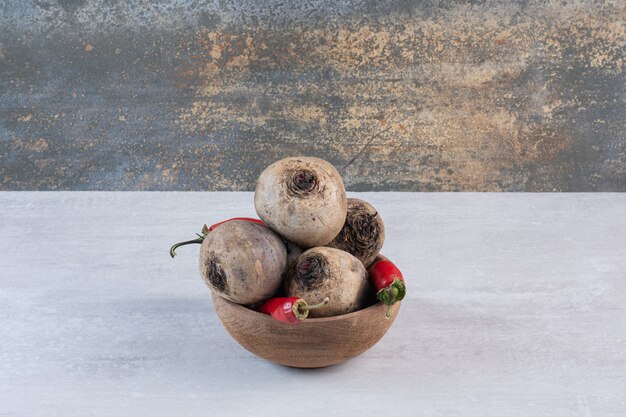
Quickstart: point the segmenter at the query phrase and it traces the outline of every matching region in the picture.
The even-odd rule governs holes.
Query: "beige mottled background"
[[[237,0],[219,2],[183,0],[119,3],[114,7],[102,0],[29,1],[0,5],[0,172],[0,189],[206,190],[250,190],[263,167],[279,157],[302,154],[323,157],[341,168],[372,138],[372,142],[343,175],[349,190],[464,191],[626,191],[626,121],[624,62],[626,5],[620,1],[364,1],[260,2]]]

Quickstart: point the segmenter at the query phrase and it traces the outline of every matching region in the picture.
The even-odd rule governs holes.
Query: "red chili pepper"
[[[283,323],[296,324],[308,318],[309,310],[321,307],[327,304],[329,300],[328,296],[320,303],[313,305],[308,305],[304,299],[296,297],[277,297],[265,301],[258,309],[259,312],[270,315],[276,320]]]
[[[196,234],[198,238],[191,240],[178,243],[174,245],[170,248],[170,255],[173,259],[176,254],[175,250],[179,247],[184,245],[193,244],[202,244],[202,243],[210,231],[212,231],[220,225],[224,223],[229,222],[235,220],[240,220],[252,222],[257,223],[261,225],[266,226],[266,224],[261,220],[253,218],[237,217],[216,223],[209,227],[208,228],[205,224],[202,229],[201,234]]]
[[[261,225],[266,226],[266,224],[261,220],[254,218],[240,217],[237,217],[219,222],[213,225],[208,228],[208,232],[213,230],[220,225],[224,223],[236,220],[240,220],[252,222],[257,223]]]
[[[402,274],[400,271],[392,262],[385,258],[374,263],[369,269],[369,276],[377,292],[377,299],[388,306],[386,316],[388,319],[391,314],[391,306],[405,297],[406,293],[406,288]]]

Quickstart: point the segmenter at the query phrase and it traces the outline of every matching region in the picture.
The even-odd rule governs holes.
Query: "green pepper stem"
[[[195,233],[199,237],[196,239],[190,240],[177,243],[173,245],[170,249],[170,255],[173,259],[176,255],[175,250],[179,247],[184,245],[193,244],[202,244],[209,232],[209,229],[205,224],[202,229],[201,234]]]
[[[324,306],[325,305],[329,302],[329,297],[325,297],[323,301],[317,304],[312,305],[308,305],[299,307],[300,310],[307,311],[313,309],[319,308]]]
[[[174,258],[176,255],[175,251],[178,247],[190,244],[200,244],[204,241],[204,237],[199,237],[199,238],[191,240],[180,242],[175,244],[170,248],[170,252],[169,252],[171,257]]]
[[[388,319],[391,317],[391,311],[393,304],[389,304],[388,306],[387,304],[387,309],[385,314],[385,318]]]
[[[388,289],[388,291],[390,295],[389,299],[392,301],[387,304],[387,309],[385,314],[385,318],[388,319],[391,317],[391,311],[393,304],[397,301],[399,292],[398,288],[394,286],[393,286]]]

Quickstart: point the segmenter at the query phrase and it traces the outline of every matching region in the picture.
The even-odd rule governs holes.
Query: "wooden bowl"
[[[385,319],[386,306],[379,303],[358,311],[344,315],[324,318],[309,318],[298,324],[281,323],[266,315],[229,301],[213,293],[213,302],[219,318],[230,335],[244,348],[256,355],[283,365],[300,368],[317,368],[338,364],[361,354],[376,344],[392,325],[399,310],[400,302],[392,306],[392,314],[389,319]]]

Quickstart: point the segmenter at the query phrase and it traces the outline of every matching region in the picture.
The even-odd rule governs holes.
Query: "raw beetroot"
[[[384,224],[381,217],[376,209],[369,203],[363,200],[352,198],[348,198],[348,203],[347,216],[344,225],[339,233],[327,246],[346,251],[359,259],[366,267],[370,265],[379,253],[383,246],[385,235]]]
[[[201,243],[200,258],[200,269],[202,277],[211,290],[236,303],[247,305],[255,304],[270,297],[279,289],[287,263],[287,251],[282,239],[269,228],[254,222],[243,220],[233,220],[223,223],[210,232],[206,226],[198,239],[182,243]],[[170,253],[174,256],[174,249],[182,244],[173,245]]]
[[[258,179],[254,197],[255,207],[258,215],[268,226],[291,242],[303,248],[325,245],[337,235],[343,226],[347,211],[347,199],[343,182],[337,170],[329,163],[321,159],[309,157],[297,157],[279,160],[265,169]]]
[[[318,303],[328,296],[331,301],[325,306],[310,312],[310,317],[326,317],[349,313],[365,307],[370,301],[370,287],[367,277],[367,271],[358,259],[346,252],[337,249],[325,247],[315,247],[304,252],[288,270],[285,282],[286,295],[292,297],[301,297],[312,303]]]

